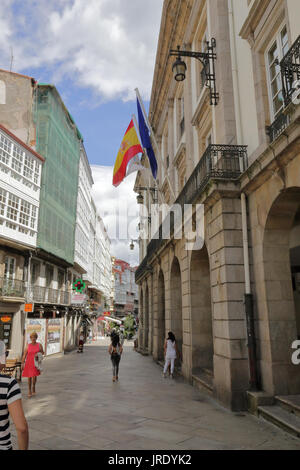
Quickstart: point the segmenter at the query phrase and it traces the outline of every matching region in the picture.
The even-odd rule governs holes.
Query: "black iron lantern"
[[[143,200],[144,200],[143,196],[140,192],[137,197],[137,204],[143,204]]]
[[[180,46],[178,46],[178,55],[172,67],[172,70],[174,75],[174,79],[179,82],[184,81],[186,76],[185,74],[187,68],[185,62],[181,59],[180,54]]]

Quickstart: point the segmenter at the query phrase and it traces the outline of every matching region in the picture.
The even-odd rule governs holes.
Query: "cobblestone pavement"
[[[124,352],[120,365],[119,383],[113,383],[110,359],[107,353],[107,340],[99,340],[96,344],[86,345],[84,354],[79,354],[75,351],[66,355],[46,358],[44,362],[44,372],[38,379],[36,397],[27,399],[27,379],[22,380],[22,390],[25,413],[29,424],[31,450],[85,450],[96,449],[119,450],[131,450],[152,449],[156,450],[231,449],[291,449],[300,450],[300,441],[287,434],[270,424],[247,413],[232,413],[211,398],[201,393],[180,378],[174,380],[162,378],[162,369],[149,357],[145,357],[133,351],[132,343],[125,343]],[[13,439],[15,442],[15,432],[12,424]]]

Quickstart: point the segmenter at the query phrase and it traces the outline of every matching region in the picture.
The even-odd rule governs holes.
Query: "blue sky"
[[[32,76],[41,82],[55,84],[83,136],[89,159],[91,164],[113,165],[123,136],[133,113],[137,113],[134,100],[134,88],[138,87],[148,110],[162,6],[162,0],[66,0],[0,0],[0,68],[9,69],[11,49],[14,57],[12,70]]]
[[[123,137],[132,115],[137,113],[134,88],[138,88],[148,112],[163,0],[0,0],[0,68],[10,70],[11,50],[13,54],[12,71],[32,76],[40,83],[50,83],[56,86],[84,138],[85,147],[91,165],[95,184],[93,194],[99,212],[102,216],[106,225],[110,224],[111,217],[107,208],[116,206],[126,201],[131,208],[135,203],[135,196],[132,190],[135,176],[131,175],[117,188],[112,187],[112,169]],[[128,240],[114,240],[111,254],[137,264],[137,249],[133,255],[128,248]]]
[[[137,115],[136,104],[134,100],[127,101],[117,100],[102,102],[92,89],[79,87],[71,80],[66,80],[62,79],[58,85],[52,82],[51,83],[55,84],[66,106],[75,120],[76,124],[84,138],[84,143],[88,156],[91,165],[114,165],[121,141],[131,119],[132,114]],[[50,83],[47,79],[49,75],[43,70],[37,70],[33,77],[41,83]],[[149,107],[149,101],[143,101],[147,112]],[[23,73],[31,75],[31,71],[24,69]]]

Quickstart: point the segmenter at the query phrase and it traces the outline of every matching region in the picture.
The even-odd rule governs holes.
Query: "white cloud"
[[[4,36],[0,62],[9,60],[3,49],[14,46],[14,71],[21,71],[25,68],[50,67],[56,78],[68,76],[81,86],[90,87],[104,100],[117,99],[129,100],[134,97],[134,88],[138,87],[144,98],[149,99],[153,74],[162,4],[163,0],[66,0],[62,1],[29,0],[20,6],[12,12],[14,1],[10,3],[10,15],[6,15],[6,22],[3,26]],[[0,18],[0,27],[5,18],[3,14]],[[22,40],[20,40],[18,28],[22,30]]]
[[[93,165],[91,168],[94,181],[93,192],[93,196],[97,209],[103,220],[111,240],[111,254],[126,261],[134,266],[139,264],[138,247],[136,243],[133,252],[129,248],[131,238],[138,238],[138,233],[136,229],[139,221],[138,214],[138,206],[136,202],[136,195],[133,191],[134,182],[136,177],[136,173],[130,174],[116,189],[112,184],[113,167]],[[129,233],[129,226],[131,230]]]

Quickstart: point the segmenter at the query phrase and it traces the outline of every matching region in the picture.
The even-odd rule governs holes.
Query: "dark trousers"
[[[114,377],[118,376],[119,368],[120,359],[120,355],[118,354],[112,354],[111,357],[112,364],[113,370],[113,375]]]

